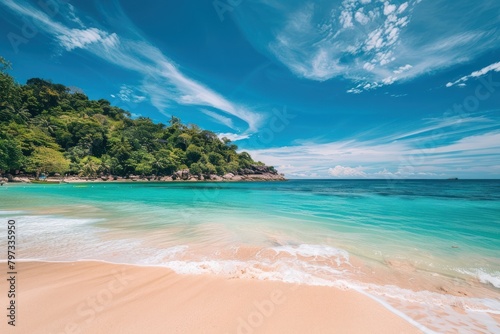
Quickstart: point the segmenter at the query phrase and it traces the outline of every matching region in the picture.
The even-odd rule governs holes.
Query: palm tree
[[[165,168],[166,166],[163,160],[161,159],[155,158],[154,162],[152,163],[153,171],[155,175],[159,175],[161,170]]]
[[[18,119],[20,120],[22,124],[26,124],[30,121],[31,117],[31,115],[27,109],[23,107],[18,110],[17,115]]]
[[[96,177],[100,167],[93,159],[89,158],[85,164],[83,166],[80,173],[83,176],[92,177]]]
[[[38,117],[34,120],[34,124],[38,127],[45,130],[50,135],[54,134],[57,128],[57,126],[51,123],[50,120],[44,117]]]
[[[5,121],[13,120],[17,123],[23,124],[27,124],[31,116],[31,115],[26,108],[21,108],[17,110],[16,109],[15,107],[5,102],[4,102],[0,104],[0,120]]]
[[[15,110],[13,106],[9,105],[5,102],[3,102],[0,106],[0,121],[8,121],[13,118],[14,114],[15,114]]]
[[[112,162],[110,157],[107,155],[103,155],[101,158],[101,164],[99,168],[101,172],[102,172],[105,174],[109,174],[111,170],[111,166]]]

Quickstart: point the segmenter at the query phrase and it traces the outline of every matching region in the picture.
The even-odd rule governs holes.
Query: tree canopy
[[[62,173],[92,177],[103,175],[125,176],[130,174],[143,175],[170,175],[178,170],[189,168],[194,175],[235,173],[251,165],[264,165],[259,162],[255,162],[247,152],[237,153],[237,147],[226,138],[219,139],[215,133],[201,129],[195,125],[184,125],[178,117],[171,117],[168,126],[144,117],[132,119],[129,112],[113,106],[106,99],[90,100],[83,92],[73,90],[61,84],[55,84],[47,80],[37,78],[29,79],[25,85],[18,84],[7,72],[11,64],[0,56],[0,174],[20,172],[36,174],[45,173],[51,174]]]

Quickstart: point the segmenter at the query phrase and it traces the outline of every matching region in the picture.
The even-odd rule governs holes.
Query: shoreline
[[[190,182],[205,181],[222,182],[247,181],[286,181],[284,174],[278,173],[273,167],[257,165],[251,165],[250,168],[241,169],[236,172],[229,172],[223,175],[211,174],[201,174],[191,173],[190,169],[185,169],[179,170],[170,175],[138,175],[128,174],[125,176],[121,176],[110,174],[95,174],[83,176],[79,175],[70,175],[66,174],[63,176],[57,173],[50,176],[43,175],[43,179],[40,181],[39,175],[27,174],[18,174],[15,176],[8,174],[0,175],[0,186],[7,182],[12,183],[64,183],[87,182],[160,182],[186,181]]]
[[[91,178],[74,176],[62,177],[49,177],[44,180],[38,180],[34,177],[15,177],[10,180],[0,178],[0,184],[17,184],[21,183],[44,184],[85,183],[93,182],[94,183],[132,183],[137,182],[150,183],[148,182],[159,183],[186,182],[255,182],[278,181],[289,181],[285,177],[279,174],[266,174],[236,175],[232,174],[230,175],[225,175],[224,177],[213,175],[209,177],[195,177],[191,175],[185,178],[173,178],[172,176],[164,177],[140,177],[136,176],[126,177],[107,177]]]
[[[306,332],[323,333],[340,332],[359,333],[373,332],[396,333],[421,333],[418,329],[371,298],[353,290],[343,290],[335,288],[292,284],[275,281],[264,281],[248,279],[232,279],[209,275],[179,275],[167,268],[118,264],[96,261],[56,262],[38,261],[21,261],[17,265],[23,283],[18,288],[18,311],[16,328],[26,332],[91,333],[135,333],[139,332],[158,333],[170,332],[191,333],[302,333]],[[7,287],[7,282],[1,281],[0,288],[3,292]],[[0,327],[4,329],[7,325],[5,320]]]
[[[1,185],[28,184],[55,185],[60,184],[68,184],[91,183],[131,183],[129,184],[138,183],[204,183],[220,183],[257,182],[283,182],[290,181],[287,179],[250,179],[228,180],[161,180],[149,180],[145,179],[133,180],[128,179],[118,180],[91,180],[80,179],[76,180],[64,180],[58,181],[54,180],[42,181],[25,181],[5,182]]]

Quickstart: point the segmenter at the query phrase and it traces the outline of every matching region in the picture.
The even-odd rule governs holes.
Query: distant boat
[[[453,178],[449,178],[446,180],[460,180],[456,177],[451,177]]]

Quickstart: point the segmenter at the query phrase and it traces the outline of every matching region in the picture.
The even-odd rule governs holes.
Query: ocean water
[[[98,183],[47,185],[6,185],[0,188],[0,220],[15,219],[18,227],[19,258],[53,261],[98,260],[119,263],[168,267],[181,274],[212,274],[230,277],[282,281],[297,284],[323,285],[356,290],[372,298],[426,332],[500,333],[500,180],[291,180],[286,182],[238,183]],[[0,249],[7,249],[6,224],[1,224]],[[0,259],[5,260],[5,252],[1,252]]]

